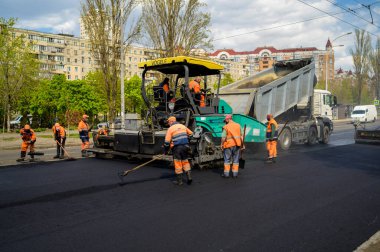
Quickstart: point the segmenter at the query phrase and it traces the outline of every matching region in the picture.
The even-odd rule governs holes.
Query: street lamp
[[[325,89],[327,92],[328,88],[328,59],[329,58],[326,52],[326,56],[325,73]],[[345,36],[352,34],[352,32],[348,32],[348,33],[343,34],[337,37],[331,41],[331,50],[334,47],[341,47],[345,45],[341,45],[333,46],[332,43],[333,42],[338,39]],[[330,52],[329,53],[330,55]]]

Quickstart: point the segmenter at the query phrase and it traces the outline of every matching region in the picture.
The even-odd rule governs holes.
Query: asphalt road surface
[[[175,187],[170,181],[174,179],[173,171],[167,168],[164,162],[145,167],[120,180],[116,174],[139,164],[118,160],[81,159],[74,161],[67,161],[10,166],[0,169],[0,251],[352,251],[380,229],[380,146],[351,144],[345,134],[353,130],[352,125],[337,125],[329,145],[296,146],[286,153],[281,152],[277,164],[264,164],[262,153],[246,153],[246,166],[237,180],[220,178],[221,170],[193,171],[194,183],[190,186]]]

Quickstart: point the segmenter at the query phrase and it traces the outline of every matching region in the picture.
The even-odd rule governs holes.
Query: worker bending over
[[[26,154],[28,147],[30,150],[31,156],[31,160],[29,161],[33,161],[34,159],[34,155],[31,154],[34,153],[34,144],[36,141],[36,137],[35,132],[31,129],[30,125],[26,124],[20,131],[21,138],[22,140],[21,151],[21,155],[19,159],[17,159],[18,162],[26,160],[25,159]]]
[[[189,142],[188,137],[194,133],[183,125],[177,122],[175,116],[170,116],[167,121],[170,126],[168,130],[166,136],[164,145],[165,153],[166,155],[171,147],[172,149],[176,179],[174,184],[179,185],[183,185],[182,176],[183,172],[185,172],[187,177],[187,184],[192,184],[191,169],[190,164],[188,160],[189,150]]]
[[[64,128],[59,123],[55,123],[53,127],[52,126],[53,136],[56,142],[56,148],[57,148],[56,152],[56,156],[52,157],[54,158],[58,158],[63,159],[64,157],[64,152],[63,148],[65,147],[66,136],[66,132]]]
[[[91,129],[88,123],[88,115],[85,114],[82,116],[82,120],[79,122],[78,127],[79,135],[82,142],[81,147],[82,158],[83,157],[87,157],[87,153],[86,150],[89,149],[90,145],[89,139],[90,137],[89,133]]]
[[[276,121],[274,120],[273,115],[269,114],[267,116],[267,120],[266,141],[267,141],[266,145],[268,153],[268,156],[267,163],[274,163],[276,162],[277,154],[277,147],[278,129],[278,125]]]
[[[240,125],[232,120],[232,115],[226,115],[224,122],[227,124],[223,128],[221,142],[221,147],[223,151],[224,161],[224,172],[221,176],[225,178],[230,178],[231,162],[232,164],[232,172],[233,178],[237,178],[238,174],[239,167],[240,149],[244,149],[243,143],[243,139]]]

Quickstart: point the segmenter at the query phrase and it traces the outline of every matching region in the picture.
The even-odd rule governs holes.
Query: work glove
[[[165,145],[163,146],[164,148],[164,155],[167,155],[169,153],[170,147],[170,146]]]

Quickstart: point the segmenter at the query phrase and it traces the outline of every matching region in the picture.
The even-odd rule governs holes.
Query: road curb
[[[354,252],[376,252],[380,251],[380,231],[379,231],[376,233],[365,242],[357,248]]]

